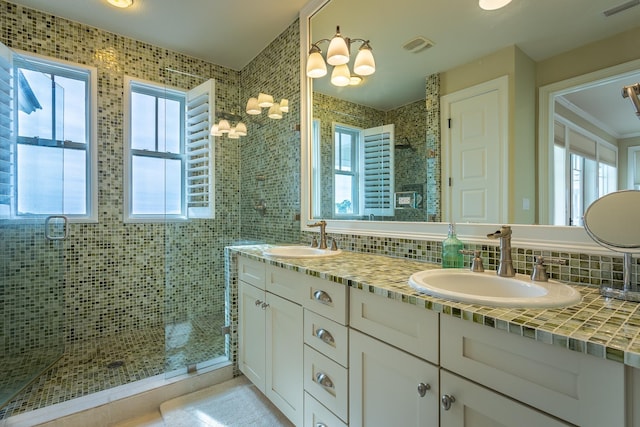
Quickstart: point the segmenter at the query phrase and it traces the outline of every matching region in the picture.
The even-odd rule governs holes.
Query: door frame
[[[451,140],[448,122],[450,115],[451,104],[493,91],[497,91],[499,100],[498,111],[498,119],[500,123],[500,128],[498,132],[500,136],[499,145],[500,156],[499,160],[500,168],[498,181],[499,187],[497,192],[499,196],[499,223],[504,222],[508,217],[509,199],[508,170],[504,166],[508,164],[509,154],[508,144],[509,126],[508,106],[509,102],[509,75],[504,76],[445,95],[440,98],[441,118],[441,218],[442,222],[451,222],[451,196],[448,186],[448,179],[451,173]]]

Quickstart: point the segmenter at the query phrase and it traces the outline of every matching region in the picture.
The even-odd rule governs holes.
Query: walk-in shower
[[[18,128],[21,115],[29,114],[21,103],[28,94],[34,112],[47,107],[34,88],[38,85],[16,67],[16,54],[2,46],[0,94],[4,102],[0,109],[0,325],[0,420],[16,415],[158,375],[172,376],[216,366],[229,359],[223,248],[234,243],[239,233],[236,199],[222,193],[238,186],[239,144],[225,140],[224,145],[210,136],[211,186],[216,202],[216,216],[195,219],[179,218],[167,214],[152,221],[125,220],[126,149],[127,129],[120,119],[127,107],[121,91],[126,72],[142,74],[139,80],[156,84],[155,104],[160,106],[164,93],[189,89],[207,80],[189,73],[170,73],[163,67],[150,67],[143,72],[125,63],[96,62],[100,78],[86,81],[97,85],[96,156],[96,219],[66,222],[64,198],[60,202],[60,210],[46,215],[28,215],[16,209],[19,169],[27,170],[17,157],[22,144],[51,155],[61,154],[60,189],[75,191],[66,180],[65,160],[82,146],[57,137],[50,143],[32,143],[38,135],[24,136]],[[156,147],[168,144],[162,140],[169,127],[166,110],[155,108]],[[166,158],[186,163],[185,141],[180,139],[180,151]],[[62,80],[54,91],[58,97],[71,97],[71,91]],[[161,190],[165,207],[169,185],[167,180],[153,183]],[[193,128],[188,122],[177,125],[183,135]],[[186,182],[190,178],[184,169],[179,174]],[[179,60],[165,64],[178,69]],[[237,95],[237,88],[231,87],[228,93]],[[96,55],[82,62],[104,58]],[[159,166],[168,170],[168,160]],[[51,81],[53,73],[43,75]],[[141,48],[139,55],[150,54]]]

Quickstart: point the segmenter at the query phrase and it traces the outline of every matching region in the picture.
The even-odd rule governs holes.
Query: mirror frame
[[[299,15],[300,35],[300,65],[301,103],[300,107],[301,121],[300,127],[301,149],[301,182],[300,188],[301,232],[315,232],[318,230],[307,226],[313,220],[311,216],[311,161],[310,154],[312,107],[311,79],[306,76],[306,59],[311,41],[311,17],[331,0],[310,0],[301,10]],[[611,254],[589,238],[583,227],[526,225],[512,224],[513,234],[512,244],[517,247],[566,252]],[[327,232],[343,234],[353,234],[386,238],[440,241],[447,235],[448,223],[410,222],[395,222],[327,219]],[[485,236],[496,230],[499,224],[466,224],[456,224],[457,235],[467,244],[496,244]],[[541,124],[537,143],[539,154],[542,154],[541,141],[547,133]],[[545,109],[544,102],[540,102],[540,115]],[[538,173],[547,173],[538,164]],[[543,87],[539,91],[542,99]]]

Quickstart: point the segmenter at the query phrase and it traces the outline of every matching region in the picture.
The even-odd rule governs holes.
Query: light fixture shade
[[[347,43],[343,37],[342,37],[338,32],[332,39],[328,48],[327,53],[327,63],[334,66],[338,65],[347,64],[349,61],[350,54],[349,53],[349,49]]]
[[[363,76],[367,76],[372,75],[375,71],[375,62],[370,46],[365,42],[359,50],[354,63],[354,72],[359,75]]]
[[[331,83],[336,86],[341,87],[348,86],[350,82],[351,78],[350,72],[348,67],[345,63],[334,67],[331,77]]]
[[[267,108],[272,106],[273,104],[273,96],[267,94],[261,93],[260,93],[258,97],[258,105],[262,108]]]
[[[126,8],[131,6],[133,4],[133,0],[107,0],[107,2],[116,7],[122,8]]]
[[[278,103],[274,103],[270,108],[268,112],[268,117],[272,119],[282,119],[282,114],[280,109],[280,105]]]
[[[258,99],[254,97],[252,97],[247,101],[246,112],[247,114],[252,115],[257,115],[261,114],[261,109],[258,103]]]
[[[327,69],[326,64],[320,52],[318,51],[314,51],[308,56],[307,63],[307,76],[311,78],[319,78],[325,76],[327,73]]]
[[[218,125],[216,125],[214,124],[211,128],[210,134],[213,136],[220,136],[224,135],[219,131]]]
[[[351,86],[355,86],[359,85],[362,81],[363,80],[361,76],[357,75],[351,75],[349,85]]]
[[[279,104],[281,112],[289,112],[289,108],[288,99],[281,99]]]
[[[511,0],[479,0],[479,7],[485,10],[495,10],[501,8],[505,6],[511,2]]]
[[[223,119],[219,121],[218,126],[218,131],[221,133],[229,133],[231,128],[230,125],[230,124],[227,119]]]
[[[231,128],[227,136],[230,139],[239,139],[240,137],[241,136],[237,133],[235,128]]]
[[[247,134],[247,129],[246,125],[242,122],[238,122],[235,127],[235,133],[240,136],[246,136]]]

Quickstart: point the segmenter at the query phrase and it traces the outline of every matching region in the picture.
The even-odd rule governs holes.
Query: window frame
[[[169,221],[179,222],[188,220],[186,197],[186,139],[185,135],[186,121],[186,105],[187,91],[178,88],[170,87],[156,82],[125,76],[124,81],[124,160],[124,190],[123,223],[155,223]],[[173,153],[134,149],[131,146],[132,127],[131,112],[132,93],[134,85],[139,89],[135,92],[173,100],[179,100],[181,106],[180,129],[180,154]],[[171,160],[180,160],[181,164],[180,204],[181,208],[179,214],[168,214],[164,213],[152,214],[132,214],[133,194],[133,156],[153,158],[161,158]]]
[[[363,138],[363,129],[361,128],[340,123],[334,122],[332,125],[333,149],[332,168],[333,175],[332,184],[333,191],[332,202],[332,213],[335,218],[344,218],[357,217],[362,215],[361,208],[361,194],[363,190],[360,176],[361,162],[360,154]],[[336,191],[336,176],[338,175],[351,177],[352,187],[351,195],[352,201],[352,213],[339,213],[337,210],[335,197]],[[352,134],[354,143],[351,148],[351,171],[347,172],[336,168],[336,159],[339,139],[336,137],[338,132],[346,134]]]
[[[52,215],[63,215],[72,223],[98,223],[98,157],[97,134],[97,67],[85,65],[15,49],[12,67],[14,77],[13,90],[15,94],[12,109],[14,138],[13,136],[12,197],[9,217],[2,218],[13,222],[28,223],[39,222]],[[19,214],[17,210],[17,204],[19,188],[17,184],[18,162],[17,148],[19,143],[18,126],[18,99],[15,80],[18,68],[22,68],[45,73],[50,73],[68,78],[73,78],[86,75],[85,102],[86,113],[85,118],[86,157],[85,170],[86,214],[72,214],[61,212],[42,214]],[[54,148],[67,149],[71,148],[75,149],[79,148],[79,144],[62,140],[62,145]],[[59,69],[63,72],[55,72]]]

